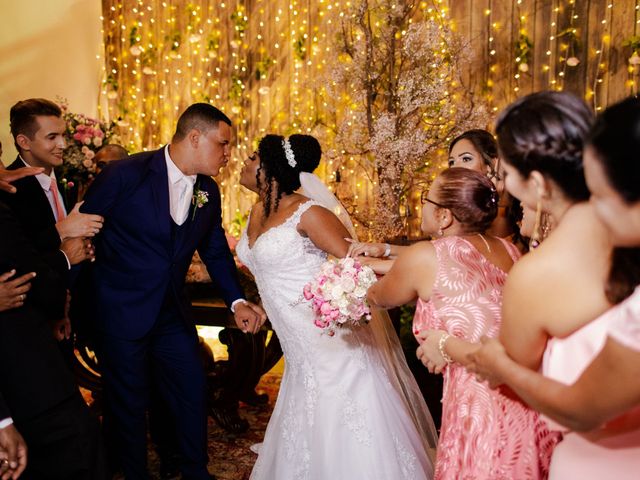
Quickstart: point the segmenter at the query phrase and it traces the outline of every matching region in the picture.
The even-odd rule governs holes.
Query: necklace
[[[491,249],[490,246],[482,234],[478,233],[477,235],[481,238],[485,245],[487,249],[488,253],[491,253]]]

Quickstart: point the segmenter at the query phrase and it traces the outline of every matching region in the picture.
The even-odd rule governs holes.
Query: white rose
[[[325,275],[329,275],[332,274],[334,266],[333,265],[331,262],[325,262],[321,267],[321,273]]]
[[[349,293],[351,292],[355,289],[356,285],[353,279],[349,277],[346,277],[341,280],[340,284],[345,293]]]
[[[355,288],[354,292],[353,292],[355,296],[359,298],[363,298],[366,294],[368,289],[362,286],[359,286]]]
[[[341,313],[345,314],[342,309],[347,309],[349,305],[349,300],[344,296],[343,296],[341,297],[335,301],[336,306],[340,309]]]
[[[101,147],[103,142],[102,138],[100,137],[96,137],[93,139],[93,143],[95,147]]]
[[[351,257],[347,257],[342,260],[343,269],[344,268],[353,268],[355,263],[355,260]]]
[[[335,285],[331,290],[331,291],[330,295],[332,299],[337,300],[338,300],[342,297],[344,292],[343,291],[342,287],[339,285]]]

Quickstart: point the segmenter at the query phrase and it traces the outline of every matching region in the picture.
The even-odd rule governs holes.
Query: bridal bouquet
[[[350,256],[339,260],[329,260],[322,265],[319,273],[314,280],[304,286],[303,295],[306,300],[311,302],[312,309],[316,315],[314,322],[317,327],[321,328],[331,336],[335,335],[335,329],[346,324],[358,325],[362,322],[367,323],[371,318],[370,310],[366,300],[366,294],[369,287],[375,283],[376,275],[370,267],[361,264]]]

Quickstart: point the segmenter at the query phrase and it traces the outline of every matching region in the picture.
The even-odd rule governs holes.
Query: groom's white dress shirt
[[[198,175],[184,175],[171,159],[169,152],[169,144],[165,148],[165,159],[167,167],[170,208],[170,216],[177,225],[181,225],[187,220],[190,205],[192,200],[194,185]],[[230,307],[231,311],[235,313],[235,306],[239,303],[247,303],[244,298],[234,300]]]
[[[192,201],[193,191],[194,185],[198,175],[184,175],[181,171],[175,164],[171,158],[169,152],[169,144],[165,148],[165,159],[167,168],[169,192],[170,212],[171,217],[177,225],[181,225],[187,220],[190,205]]]

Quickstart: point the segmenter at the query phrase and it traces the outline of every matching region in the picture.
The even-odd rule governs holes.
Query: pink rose
[[[330,304],[325,302],[325,303],[322,304],[320,308],[320,312],[324,315],[327,315],[331,313],[332,309]]]
[[[306,300],[311,300],[313,297],[314,296],[312,292],[311,291],[311,286],[310,284],[306,284],[303,290],[303,295]]]

